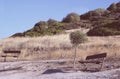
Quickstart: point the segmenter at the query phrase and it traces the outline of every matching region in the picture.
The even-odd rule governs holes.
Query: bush
[[[57,22],[56,20],[50,19],[46,22],[47,21],[41,21],[35,24],[35,26],[31,29],[25,32],[24,31],[25,36],[36,37],[38,36],[51,35],[59,34],[64,32],[64,23]]]
[[[105,9],[99,8],[98,9],[91,11],[88,12],[80,16],[81,19],[85,19],[85,20],[89,19],[90,20],[95,18],[99,20],[99,18],[100,18],[104,15],[109,13],[111,12]]]
[[[114,3],[110,5],[107,9],[108,10],[112,12],[120,12],[120,2],[116,3]]]
[[[110,11],[115,11],[117,7],[115,3],[112,4],[106,9]]]
[[[22,33],[17,33],[11,36],[12,37],[22,37],[26,36]]]
[[[90,31],[87,33],[89,37],[90,36],[105,36],[114,35],[114,31],[111,29],[103,27],[99,27],[101,28],[95,28]]]
[[[80,16],[78,14],[74,13],[71,13],[67,15],[62,21],[62,22],[69,23],[79,22],[80,20]]]
[[[53,19],[49,19],[47,22],[49,26],[52,26],[56,24],[57,22],[57,21]]]
[[[116,21],[118,22],[113,22],[105,25],[103,26],[96,27],[87,32],[87,35],[90,36],[108,36],[112,35],[110,36],[116,35],[120,35],[120,21]]]
[[[48,23],[44,21],[39,21],[41,22],[36,23],[34,27],[34,28],[38,28],[36,29],[40,28],[38,29],[48,28]]]

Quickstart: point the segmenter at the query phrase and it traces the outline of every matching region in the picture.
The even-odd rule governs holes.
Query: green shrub
[[[48,23],[44,21],[39,21],[41,22],[36,23],[34,27],[35,29],[36,27],[40,29],[47,28],[48,28]]]
[[[107,9],[112,12],[120,12],[120,2],[116,3],[114,3],[110,5]]]
[[[31,29],[25,32],[24,31],[25,36],[35,37],[40,36],[49,35],[53,35],[61,33],[65,32],[64,31],[64,23],[58,22],[56,20],[50,19],[46,22],[47,21],[41,21],[35,24],[35,26]]]
[[[22,33],[15,33],[15,34],[10,37],[22,37],[26,36]]]
[[[95,28],[93,29],[87,33],[89,37],[90,36],[105,36],[114,35],[115,34],[114,30],[104,27],[98,27],[100,28]]]
[[[90,36],[107,36],[120,35],[120,21],[118,21],[116,22],[109,23],[107,24],[102,26],[96,27],[87,32],[87,35]]]
[[[59,23],[57,21],[53,19],[49,19],[48,22],[47,20],[48,26],[53,26],[57,23]]]
[[[99,20],[99,17],[100,19],[103,15],[108,14],[111,12],[105,9],[99,8],[98,9],[91,11],[88,12],[80,16],[81,19],[88,20],[88,19],[91,20],[95,20],[95,19]]]
[[[116,11],[117,7],[115,3],[113,3],[106,9],[113,12]]]
[[[79,22],[80,20],[80,16],[78,14],[74,13],[71,13],[67,15],[62,21],[62,22],[69,23]]]

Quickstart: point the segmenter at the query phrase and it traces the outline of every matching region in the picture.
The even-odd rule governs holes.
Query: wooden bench
[[[20,50],[4,50],[2,55],[0,56],[4,58],[4,62],[6,62],[6,58],[9,57],[17,58],[18,61],[18,58],[21,52]],[[9,55],[10,54],[12,55]]]
[[[99,69],[99,71],[102,69],[105,57],[107,56],[107,53],[102,53],[98,54],[92,55],[86,57],[85,61],[79,61],[79,63],[83,64],[85,68],[86,71],[87,69],[87,65],[88,63],[99,64],[101,65]]]

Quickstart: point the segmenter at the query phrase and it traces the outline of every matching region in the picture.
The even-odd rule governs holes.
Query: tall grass
[[[63,34],[61,35],[47,36],[32,38],[28,37],[24,38],[25,37],[19,38],[11,38],[1,39],[0,42],[0,54],[4,53],[1,51],[3,50],[21,50],[22,52],[19,57],[19,59],[63,59],[72,58],[73,56],[73,48],[70,42],[69,38],[69,34]],[[120,57],[120,36],[110,36],[106,37],[88,37],[88,42],[80,45],[77,50],[78,53],[77,56],[78,59],[84,59],[87,55],[99,53],[106,52],[108,55],[108,57]]]

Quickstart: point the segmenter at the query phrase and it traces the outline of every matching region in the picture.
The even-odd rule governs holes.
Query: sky
[[[54,20],[60,21],[68,14],[73,12],[78,14],[82,14],[87,12],[91,10],[94,10],[98,8],[105,8],[105,9],[111,4],[114,2],[119,2],[119,0],[0,0],[0,39],[8,37],[18,32],[23,32],[27,30],[32,28],[35,24],[36,23],[40,21],[46,21],[51,18],[52,19],[56,19]]]

